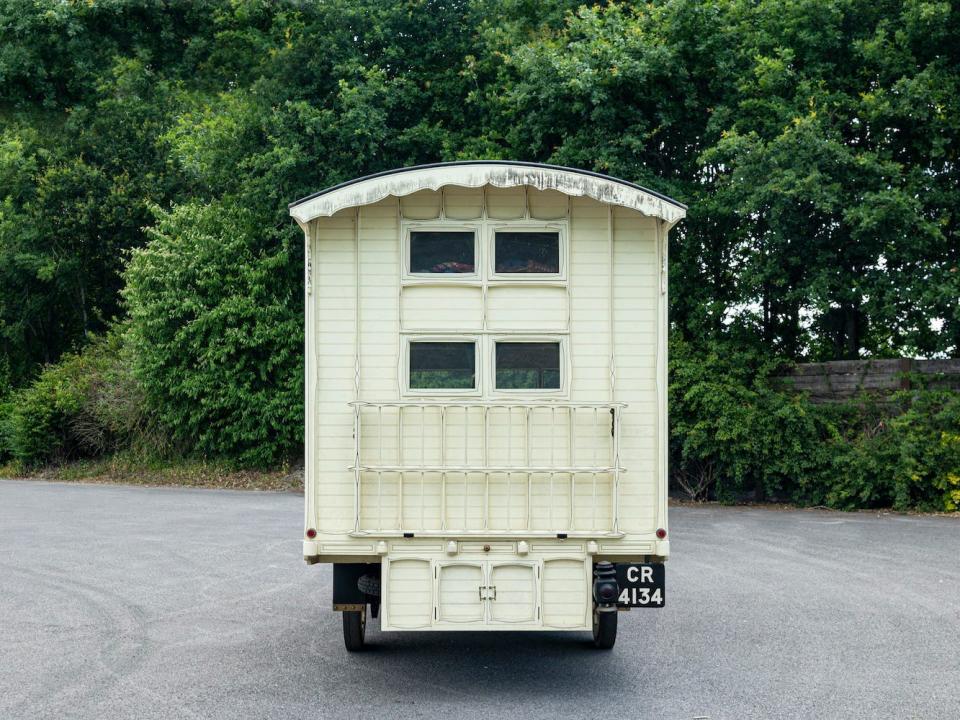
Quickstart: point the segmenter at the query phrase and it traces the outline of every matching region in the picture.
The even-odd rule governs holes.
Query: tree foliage
[[[670,375],[670,479],[676,493],[695,499],[715,498],[725,502],[744,499],[790,501],[806,505],[823,505],[840,509],[891,507],[902,510],[956,511],[960,506],[960,393],[924,389],[900,392],[891,398],[861,397],[841,404],[813,405],[805,396],[788,391],[775,375],[779,362],[752,351],[714,344],[695,349],[683,341],[673,340]]]
[[[7,396],[0,394],[0,460],[11,458],[26,470],[49,463],[94,456],[122,449],[129,449],[150,455],[169,448],[169,444],[154,415],[146,405],[142,386],[132,374],[130,358],[121,333],[113,332],[106,336],[94,339],[80,354],[67,353],[58,364],[47,366],[32,384]]]
[[[129,346],[135,358],[134,371],[165,426],[171,429],[174,438],[212,456],[231,456],[244,465],[266,465],[284,460],[298,443],[303,422],[301,304],[292,296],[296,284],[286,275],[289,264],[286,252],[270,250],[258,234],[262,231],[253,214],[239,206],[186,204],[167,212],[160,210],[148,245],[135,251],[127,268],[125,296],[130,312]]]
[[[788,360],[908,355],[960,356],[960,269],[958,139],[960,128],[960,14],[953,4],[934,0],[660,0],[644,4],[605,2],[589,6],[568,0],[351,0],[333,3],[264,2],[257,0],[44,2],[0,0],[0,353],[6,379],[17,388],[127,315],[147,396],[185,444],[204,451],[266,462],[299,442],[298,401],[288,379],[298,375],[300,232],[286,214],[287,202],[352,177],[414,163],[476,158],[508,158],[573,165],[645,184],[691,205],[688,218],[671,235],[671,313],[673,334],[695,348],[726,348]],[[237,279],[237,288],[217,295],[209,279],[216,272]],[[209,363],[219,351],[231,368],[217,386]],[[175,304],[181,274],[193,271],[183,307]],[[240,288],[266,305],[244,304]],[[729,383],[750,384],[730,367]],[[266,385],[282,376],[272,399]],[[188,252],[212,264],[205,271]]]

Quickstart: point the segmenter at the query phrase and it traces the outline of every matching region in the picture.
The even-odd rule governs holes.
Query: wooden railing
[[[354,402],[354,431],[355,534],[366,536],[437,536],[582,537],[620,536],[617,514],[620,477],[619,442],[620,415],[624,405],[616,403],[454,401]]]

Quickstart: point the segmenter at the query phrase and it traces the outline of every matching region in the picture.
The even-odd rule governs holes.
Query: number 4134
[[[618,603],[626,605],[647,605],[652,604],[659,605],[663,603],[661,588],[652,589],[648,588],[624,588],[618,599]]]

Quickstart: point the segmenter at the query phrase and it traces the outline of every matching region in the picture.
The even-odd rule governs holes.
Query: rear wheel
[[[616,610],[601,612],[598,607],[594,607],[593,616],[593,638],[595,647],[599,649],[612,649],[616,643],[618,614]]]
[[[342,612],[343,632],[346,649],[351,652],[359,651],[363,649],[365,642],[366,616],[366,607],[361,611],[350,611]]]

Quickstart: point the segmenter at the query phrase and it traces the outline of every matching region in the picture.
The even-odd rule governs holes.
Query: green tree
[[[170,402],[179,440],[207,452],[242,453],[248,460],[276,457],[299,442],[299,428],[280,430],[278,408],[268,409],[272,432],[289,432],[260,458],[252,456],[251,406],[235,398],[265,398],[243,374],[227,375],[246,389],[232,396],[221,386],[215,401],[220,425],[181,413],[188,395],[182,387],[176,399],[162,389],[158,357],[206,368],[211,345],[235,347],[236,362],[259,366],[261,345],[233,344],[230,322],[210,323],[206,335],[193,337],[181,356],[159,348],[172,341],[150,323],[170,312],[170,333],[196,327],[195,308],[176,308],[177,274],[159,260],[161,251],[196,252],[199,259],[176,256],[206,279],[197,262],[211,262],[211,276],[231,272],[274,308],[266,316],[249,315],[269,347],[268,316],[282,325],[300,312],[301,232],[289,219],[285,205],[293,199],[350,178],[411,163],[489,157],[556,162],[620,176],[669,194],[691,205],[688,219],[674,230],[671,247],[671,318],[675,332],[689,344],[740,349],[777,359],[835,359],[862,355],[960,355],[960,237],[958,219],[957,126],[960,125],[960,33],[957,8],[939,0],[659,0],[643,4],[603,2],[591,6],[573,0],[345,0],[337,3],[261,2],[260,0],[33,2],[0,0],[0,363],[11,387],[24,387],[44,365],[81,348],[128,311],[120,294],[126,280],[141,370],[161,413]],[[239,253],[253,277],[207,247],[236,229]],[[218,445],[209,428],[242,428]],[[271,271],[275,287],[265,296],[259,285]],[[132,249],[135,257],[124,279],[123,260]],[[226,301],[205,295],[204,309]]]
[[[722,170],[715,184],[717,199],[735,210],[749,248],[740,274],[742,302],[754,307],[743,316],[759,325],[764,342],[792,357],[851,358],[864,354],[960,353],[956,335],[957,253],[955,162],[957,130],[957,48],[946,39],[957,27],[957,14],[947,3],[871,3],[847,0],[840,2],[773,2],[740,4],[734,20],[749,67],[740,80],[737,93],[727,99],[730,120],[717,142],[702,155],[705,161]],[[933,319],[944,324],[943,332],[930,326]]]
[[[160,420],[184,446],[210,456],[232,458],[246,465],[264,465],[284,460],[302,441],[301,431],[303,420],[302,307],[286,251],[275,249],[251,212],[232,204],[180,205],[169,212],[158,210],[149,245],[134,251],[127,269],[124,294],[130,313],[129,341],[134,360],[134,370]]]
[[[958,291],[956,209],[957,86],[956,11],[947,3],[782,0],[700,3],[676,0],[637,7],[618,4],[579,9],[557,33],[544,33],[513,49],[488,97],[506,142],[518,154],[605,171],[658,187],[692,204],[688,221],[680,226],[672,252],[674,322],[692,337],[726,334],[756,341],[788,357],[839,358],[863,354],[960,353],[955,331]]]

